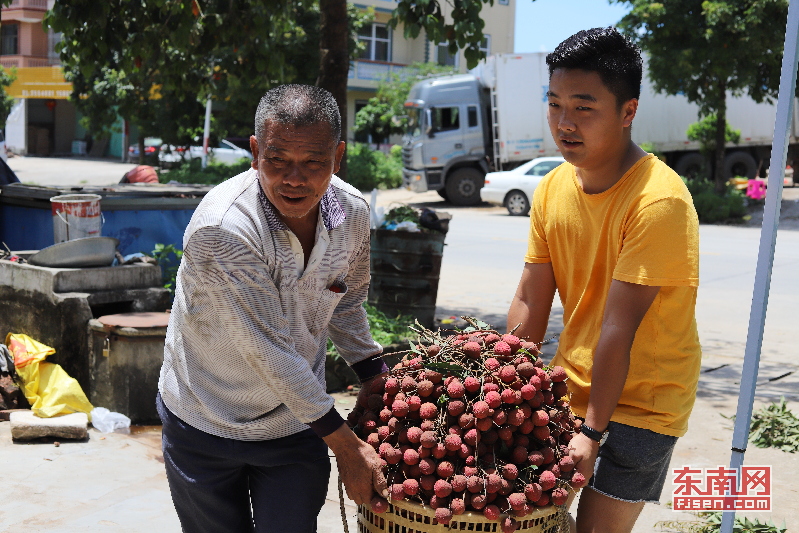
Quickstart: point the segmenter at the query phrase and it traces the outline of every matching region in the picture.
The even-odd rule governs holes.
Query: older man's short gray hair
[[[341,118],[338,106],[332,94],[326,90],[318,87],[298,84],[286,84],[274,88],[268,91],[261,99],[255,115],[255,135],[260,143],[263,139],[266,121],[272,121],[282,124],[296,126],[305,126],[322,123],[329,124],[331,131],[331,137],[336,145],[341,136]]]

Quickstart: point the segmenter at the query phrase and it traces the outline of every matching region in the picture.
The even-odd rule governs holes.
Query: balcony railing
[[[6,9],[36,9],[47,10],[47,0],[12,0],[10,4]]]
[[[348,78],[351,80],[360,80],[377,82],[388,78],[390,74],[399,74],[402,78],[413,74],[414,69],[402,64],[376,61],[362,60],[358,60],[350,67]]]
[[[20,67],[45,67],[59,64],[60,60],[56,58],[52,60],[47,58],[22,56],[16,55],[7,55],[5,56],[0,56],[0,64],[3,68]]]

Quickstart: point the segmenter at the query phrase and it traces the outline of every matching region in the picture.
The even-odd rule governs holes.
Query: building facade
[[[2,22],[0,26],[0,66],[16,69],[17,79],[7,92],[18,100],[8,118],[6,128],[7,145],[10,152],[23,155],[60,155],[83,153],[88,143],[93,155],[122,156],[123,139],[121,134],[112,135],[111,139],[92,146],[86,131],[79,125],[79,114],[70,100],[71,84],[65,81],[55,49],[61,35],[44,29],[41,22],[56,0],[12,0],[10,6],[2,8]],[[412,63],[429,62],[452,66],[461,73],[467,70],[462,50],[452,57],[445,46],[430,42],[423,32],[415,39],[404,39],[402,26],[393,31],[388,24],[397,2],[391,0],[359,0],[353,4],[362,9],[374,8],[375,20],[359,34],[359,40],[366,45],[359,59],[354,61],[349,73],[347,119],[349,141],[357,140],[353,130],[355,113],[375,94],[379,82],[391,73],[403,73]],[[495,0],[493,6],[484,5],[481,14],[485,23],[483,48],[489,54],[513,52],[516,0]],[[444,13],[447,17],[453,10],[447,1],[439,0]]]
[[[416,39],[404,39],[402,25],[393,30],[387,25],[397,2],[390,0],[357,0],[354,5],[362,9],[372,8],[375,13],[374,21],[359,34],[359,40],[366,45],[365,49],[354,63],[349,73],[347,110],[348,140],[369,141],[364,137],[355,135],[353,131],[355,115],[375,93],[379,82],[392,73],[403,73],[413,63],[434,63],[453,66],[458,72],[466,72],[466,62],[461,50],[454,56],[449,54],[446,45],[430,42],[422,31]],[[516,0],[495,0],[493,6],[483,5],[481,16],[485,23],[483,48],[487,54],[508,53],[513,52]],[[443,14],[448,18],[453,8],[447,1],[440,1]]]

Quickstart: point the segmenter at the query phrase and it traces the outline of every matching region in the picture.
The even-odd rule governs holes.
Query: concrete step
[[[49,437],[67,439],[86,439],[88,435],[88,416],[84,413],[74,413],[51,418],[42,418],[37,416],[30,410],[15,411],[10,414],[11,435],[14,440],[30,440],[43,437]]]

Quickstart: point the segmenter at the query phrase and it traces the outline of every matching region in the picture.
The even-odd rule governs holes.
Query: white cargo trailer
[[[403,143],[404,183],[416,192],[435,190],[456,205],[469,205],[479,202],[479,192],[487,172],[513,168],[536,157],[558,155],[558,150],[549,132],[546,117],[549,76],[544,53],[502,54],[491,56],[468,74],[439,77],[421,81],[411,89],[406,105],[410,119],[410,127]],[[698,105],[689,103],[683,95],[671,96],[655,93],[645,71],[638,111],[632,127],[633,140],[638,143],[649,143],[655,151],[664,154],[668,163],[681,175],[692,175],[700,166],[711,163],[698,152],[699,144],[687,139],[686,132],[690,124],[698,121]],[[727,120],[732,127],[741,131],[740,143],[726,145],[725,175],[751,177],[764,174],[769,160],[775,113],[774,104],[758,103],[747,97],[731,97],[727,98]],[[797,150],[797,119],[796,115],[790,137],[788,160],[791,165]]]

